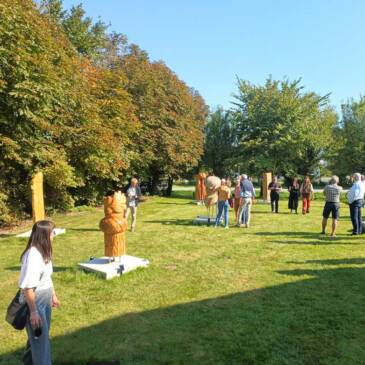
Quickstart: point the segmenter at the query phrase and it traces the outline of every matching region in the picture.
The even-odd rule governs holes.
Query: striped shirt
[[[340,203],[340,196],[342,189],[342,187],[337,185],[338,184],[330,184],[326,186],[325,185],[324,192],[326,202]]]

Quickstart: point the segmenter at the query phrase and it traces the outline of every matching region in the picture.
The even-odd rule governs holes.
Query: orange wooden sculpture
[[[195,198],[199,203],[204,201],[206,197],[206,189],[205,184],[206,174],[203,172],[201,172],[196,175]]]
[[[105,256],[115,258],[115,257],[125,255],[126,253],[125,231],[127,230],[127,222],[124,216],[126,205],[126,196],[119,191],[112,195],[104,197],[104,211],[105,217],[101,220],[99,225],[101,230],[104,232]]]

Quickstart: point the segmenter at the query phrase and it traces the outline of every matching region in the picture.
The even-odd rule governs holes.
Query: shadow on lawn
[[[169,219],[167,220],[144,220],[144,223],[152,223],[165,225],[169,225],[188,226],[197,226],[193,224],[193,219]]]
[[[96,228],[67,228],[68,231],[72,231],[85,232],[100,232],[100,229]]]
[[[283,236],[296,237],[311,238],[316,239],[320,237],[320,235],[319,233],[307,232],[297,232],[293,231],[277,232],[270,232],[264,231],[266,232],[259,232],[255,233],[256,235],[263,236]]]
[[[271,236],[275,238],[279,236],[284,237],[289,237],[289,239],[275,239],[269,242],[280,244],[291,244],[314,245],[342,245],[346,244],[357,245],[365,244],[365,240],[360,236],[352,236],[344,234],[339,234],[333,239],[331,239],[330,235],[322,235],[318,232],[319,233],[307,232],[298,232],[291,231],[287,232],[256,232],[255,235],[262,236]]]
[[[186,190],[175,190],[177,191],[173,191],[171,195],[171,198],[180,199],[195,199],[195,195],[194,191]]]
[[[14,233],[2,233],[1,235],[0,233],[0,238],[7,238],[14,237],[17,235]]]
[[[76,269],[73,267],[65,267],[53,266],[53,272],[63,272]],[[20,265],[18,266],[14,266],[6,267],[5,270],[10,271],[20,272]]]
[[[365,305],[365,267],[333,267],[325,269],[302,269],[278,272],[286,276],[295,276],[295,281],[277,286],[260,289],[138,313],[133,313],[110,319],[53,339],[52,343],[56,365],[71,365],[94,364],[98,361],[118,361],[122,364],[207,364],[282,365],[338,365],[363,364],[365,356]],[[0,356],[0,363],[10,365],[19,362],[21,350]],[[339,265],[356,262],[362,262],[363,258],[330,260],[330,265]],[[75,311],[75,321],[86,312],[79,306]],[[323,265],[327,264],[329,260],[317,261],[310,260],[306,263]]]
[[[183,202],[185,203],[177,202],[157,202],[154,204],[161,205],[195,205],[197,204],[191,201],[189,202]]]

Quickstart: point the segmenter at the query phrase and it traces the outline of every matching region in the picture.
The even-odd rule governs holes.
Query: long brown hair
[[[46,263],[50,261],[52,256],[52,247],[51,236],[52,232],[56,225],[51,221],[46,220],[42,220],[37,222],[33,225],[31,235],[28,241],[28,243],[25,249],[21,255],[19,260],[21,260],[26,252],[32,247],[37,248]]]

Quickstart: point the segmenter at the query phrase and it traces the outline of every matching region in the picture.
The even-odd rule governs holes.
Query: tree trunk
[[[149,193],[152,195],[157,195],[161,192],[159,192],[159,188],[160,178],[161,176],[159,172],[153,172],[151,177],[150,178],[149,189]]]
[[[173,177],[169,176],[168,179],[168,186],[166,192],[165,196],[166,195],[168,197],[170,197],[172,193],[173,181]]]

